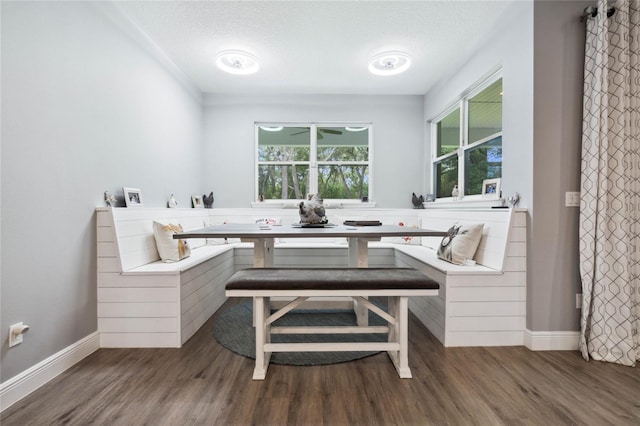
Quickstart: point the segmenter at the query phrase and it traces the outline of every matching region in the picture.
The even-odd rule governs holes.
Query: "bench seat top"
[[[255,291],[268,290],[348,290],[352,291],[369,290],[439,290],[439,284],[428,276],[412,268],[249,268],[237,272],[226,282],[226,290],[251,290]]]

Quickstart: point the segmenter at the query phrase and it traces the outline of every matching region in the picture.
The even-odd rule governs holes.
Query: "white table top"
[[[173,239],[200,238],[242,238],[246,239],[267,238],[294,238],[317,237],[330,237],[367,238],[378,239],[382,237],[429,236],[441,237],[447,235],[446,231],[441,231],[393,225],[365,226],[327,225],[323,227],[311,226],[282,225],[242,224],[223,224],[186,232],[174,234]]]

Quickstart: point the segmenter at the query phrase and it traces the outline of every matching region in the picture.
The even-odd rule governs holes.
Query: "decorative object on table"
[[[414,193],[412,193],[412,203],[415,209],[423,209],[424,207],[423,202],[424,204],[424,198],[422,195],[418,196]]]
[[[142,200],[141,193],[140,189],[137,188],[123,187],[123,191],[125,200],[126,207],[140,207],[143,205]]]
[[[262,202],[264,201],[264,197],[262,194],[258,196],[258,202]]]
[[[482,237],[483,224],[477,224],[461,225],[455,224],[447,230],[448,235],[442,239],[437,252],[437,257],[450,263],[462,265],[471,263],[475,254]]]
[[[515,208],[519,202],[520,196],[518,195],[520,194],[516,192],[507,199],[508,203],[513,207],[511,208]]]
[[[453,187],[451,194],[452,198],[455,200],[457,200],[459,196],[459,190],[457,184]]]
[[[426,202],[435,202],[435,198],[434,194],[426,194],[425,201]]]
[[[173,194],[171,194],[168,201],[167,206],[168,204],[168,208],[176,208],[178,204],[176,199],[175,199]]]
[[[400,221],[399,223],[398,221],[398,226],[404,227],[407,226],[413,228],[420,228],[418,227],[420,226],[415,223],[411,224],[406,224],[402,221]],[[404,244],[410,244],[413,238],[413,236],[403,236],[405,237],[400,237]],[[417,208],[419,207],[414,207]]]
[[[209,192],[211,193],[207,196],[205,193],[202,198],[204,206],[204,208],[211,209],[214,201],[213,192]]]
[[[323,205],[323,200],[320,194],[309,194],[308,199],[299,203],[299,209],[300,223],[313,224],[324,224],[328,223],[325,212],[325,209]]]
[[[115,207],[117,202],[115,195],[112,194],[107,191],[105,191],[104,194],[104,198],[105,202],[108,207]]]
[[[496,199],[500,198],[501,190],[501,178],[497,178],[493,179],[487,179],[483,180],[482,189],[482,198],[487,199]]]
[[[193,208],[204,208],[204,205],[202,197],[198,196],[192,196],[192,204]]]

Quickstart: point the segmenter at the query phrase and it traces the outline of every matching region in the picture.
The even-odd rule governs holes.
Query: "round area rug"
[[[252,301],[247,301],[231,307],[224,312],[214,321],[213,332],[216,339],[220,344],[233,352],[255,360],[255,333],[252,323]],[[352,326],[356,325],[356,318],[352,310],[335,309],[327,310],[296,310],[288,313],[274,323],[274,326]],[[270,362],[274,364],[305,365],[318,365],[339,363],[359,359],[379,353],[379,351],[364,352],[278,352],[272,354]],[[383,342],[387,340],[387,334],[330,334],[308,335],[277,334],[272,336],[272,343],[339,342],[357,342],[370,341]],[[386,325],[386,321],[369,311],[369,325]]]

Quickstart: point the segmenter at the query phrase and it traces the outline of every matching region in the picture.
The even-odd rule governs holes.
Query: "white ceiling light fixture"
[[[216,65],[222,70],[231,74],[244,75],[253,74],[259,70],[259,63],[256,57],[249,53],[239,50],[227,50],[219,53],[216,57]]]
[[[360,132],[368,129],[368,127],[346,127],[344,128],[348,131],[355,132]]]
[[[265,131],[274,132],[282,131],[283,130],[283,126],[260,126],[261,129]]]
[[[368,70],[375,75],[386,76],[399,74],[407,70],[411,65],[411,58],[406,53],[394,51],[395,52],[384,52],[374,56],[369,61]]]

